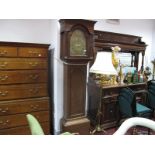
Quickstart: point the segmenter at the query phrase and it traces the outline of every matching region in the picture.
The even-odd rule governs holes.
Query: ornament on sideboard
[[[153,64],[153,71],[152,76],[152,80],[154,80],[155,76],[155,59],[150,62]]]
[[[151,75],[151,68],[147,66],[144,71],[144,74],[147,80],[148,80],[150,75]]]
[[[111,47],[112,51],[112,63],[115,69],[117,70],[119,65],[119,63],[118,52],[122,49],[118,46],[114,46],[116,47]]]

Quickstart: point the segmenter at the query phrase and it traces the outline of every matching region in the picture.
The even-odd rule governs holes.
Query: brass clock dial
[[[86,38],[83,31],[82,31],[78,29],[74,31],[71,36],[70,41],[70,56],[85,56],[86,54]]]

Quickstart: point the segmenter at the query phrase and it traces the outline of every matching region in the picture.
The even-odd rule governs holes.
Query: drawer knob
[[[39,90],[38,88],[33,88],[35,89],[30,89],[29,91],[34,94],[36,94],[40,91]]]
[[[1,75],[0,77],[0,81],[6,81],[8,79],[8,75]]]
[[[38,109],[39,107],[39,105],[31,105],[31,108],[34,109]]]
[[[0,125],[4,125],[4,126],[8,124],[10,121],[11,120],[0,120]]]
[[[5,68],[6,67],[8,63],[7,62],[3,62],[1,63],[0,64],[0,68]]]
[[[41,57],[42,56],[40,52],[39,54],[39,50],[38,52],[37,50],[31,51],[32,50],[28,51],[28,53],[38,55],[38,57]]]
[[[9,111],[9,108],[8,107],[3,109],[1,108],[0,107],[0,112],[3,113],[5,113]]]
[[[29,62],[29,65],[33,67],[36,67],[38,64],[38,62]]]
[[[4,56],[8,53],[7,52],[5,49],[4,51],[0,51],[0,56]]]
[[[37,74],[33,74],[29,75],[29,78],[33,80],[35,80],[39,78],[39,75]]]
[[[8,91],[3,91],[5,92],[0,91],[0,96],[2,96],[3,97],[8,95]]]

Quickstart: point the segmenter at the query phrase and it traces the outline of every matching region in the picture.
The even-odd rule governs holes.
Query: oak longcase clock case
[[[77,132],[80,134],[89,134],[90,122],[86,115],[85,111],[86,103],[86,87],[87,69],[87,65],[89,61],[93,59],[94,37],[94,27],[95,21],[76,19],[62,19],[58,22],[60,22],[61,30],[61,52],[60,56],[62,61],[63,61],[64,75],[64,110],[64,116],[62,120],[62,130],[64,131]]]

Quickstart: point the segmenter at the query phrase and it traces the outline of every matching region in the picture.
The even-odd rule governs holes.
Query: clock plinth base
[[[88,118],[84,117],[85,118],[78,118],[70,120],[63,120],[62,127],[63,132],[67,132],[76,133],[82,135],[89,135],[90,133],[90,120]]]

